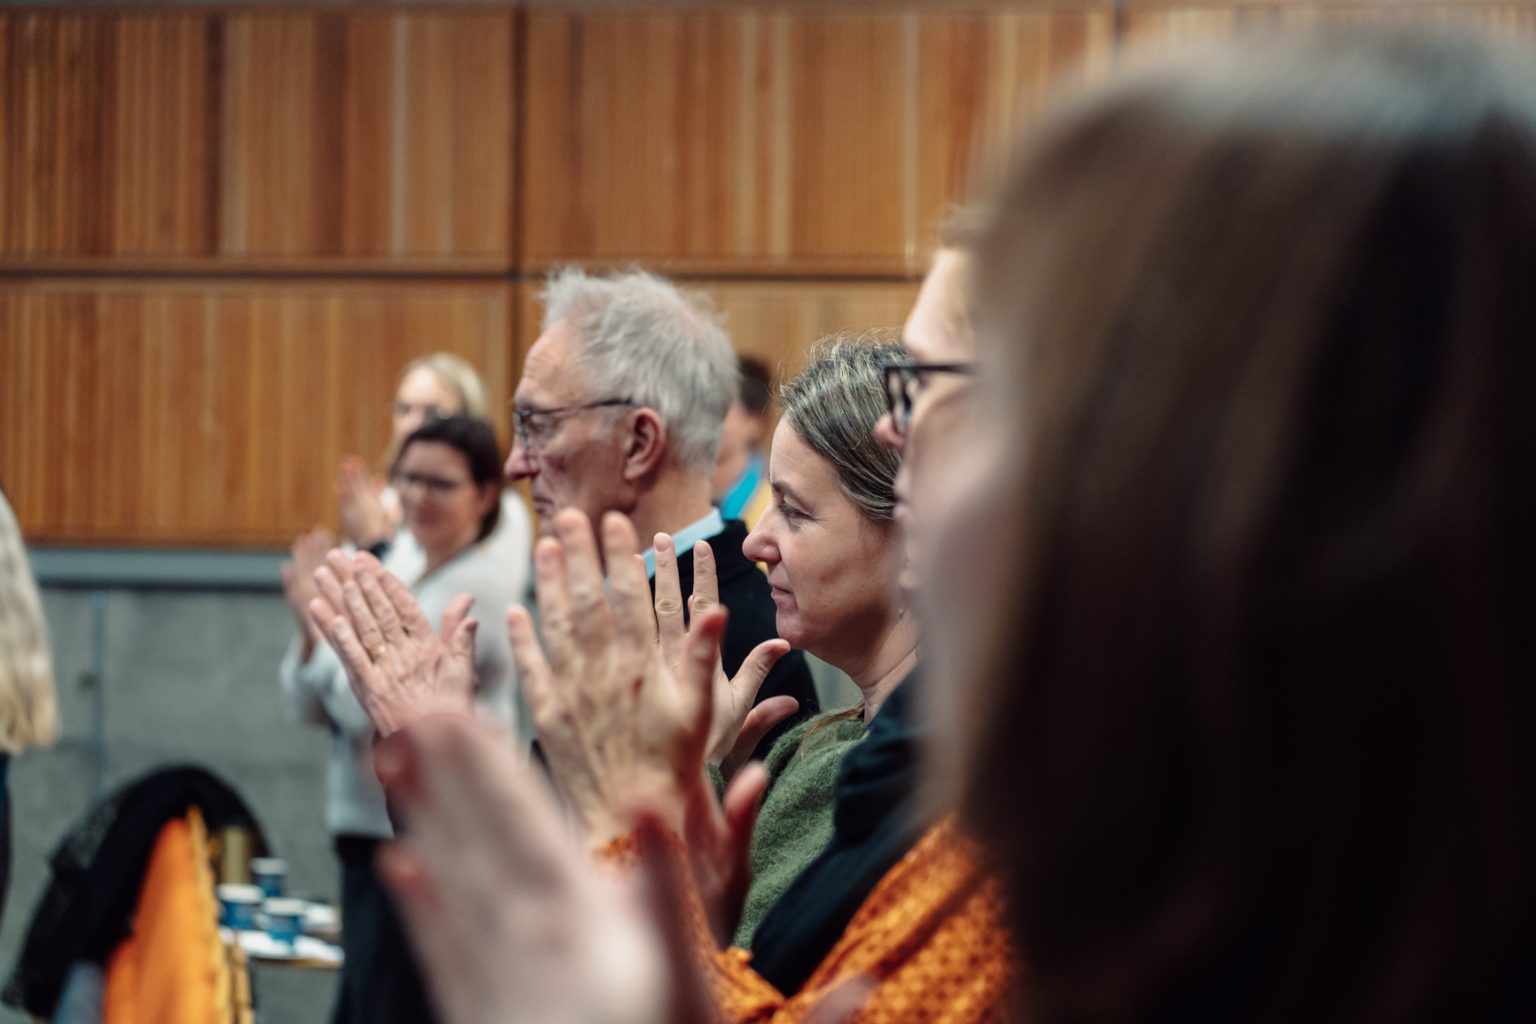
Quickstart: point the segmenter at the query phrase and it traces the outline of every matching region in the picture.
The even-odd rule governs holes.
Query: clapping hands
[[[469,616],[471,598],[464,594],[450,602],[443,615],[440,631],[435,631],[408,588],[384,568],[372,555],[331,551],[313,577],[318,594],[309,604],[310,615],[341,659],[354,693],[380,735],[386,738],[417,719],[439,713],[470,715],[475,688],[474,637],[478,622]]]
[[[368,470],[362,459],[354,455],[343,458],[338,469],[336,486],[341,537],[360,550],[364,550],[393,536],[398,525],[397,514],[392,514],[383,501],[382,485]]]
[[[545,788],[499,734],[465,716],[442,716],[418,723],[377,747],[376,767],[408,829],[381,854],[380,870],[405,918],[443,1018],[453,1024],[659,1024],[684,1020],[704,1024],[710,1015],[697,1011],[678,1015],[678,995],[701,990],[689,958],[666,960],[661,935],[683,928],[676,911],[646,900],[636,878],[597,868],[574,841]]]
[[[322,635],[309,610],[309,602],[319,595],[313,574],[324,563],[327,552],[334,547],[335,540],[332,534],[323,528],[317,528],[298,537],[291,548],[291,560],[282,564],[281,571],[284,594],[297,621],[304,644],[304,660],[308,659],[309,654]]]
[[[555,517],[556,537],[539,542],[534,559],[543,640],[520,605],[507,610],[507,625],[525,696],[556,784],[595,847],[634,830],[639,807],[686,841],[694,876],[718,938],[729,934],[747,888],[749,840],[766,778],[760,767],[737,774],[722,805],[704,771],[706,761],[725,761],[733,771],[768,729],[795,710],[793,698],[775,698],[754,709],[752,702],[766,674],[789,647],[783,640],[769,640],[753,650],[734,678],[726,678],[720,663],[720,643],[726,621],[707,544],[696,548],[691,623],[685,624],[675,557],[669,536],[656,537],[657,575],[654,599],[632,526],[621,514],[605,516],[599,543],[585,514],[569,509]],[[408,590],[372,557],[332,551],[314,577],[318,596],[310,602],[310,614],[339,654],[355,694],[382,737],[388,737],[419,719],[438,714],[469,716],[474,687],[473,640],[476,627],[466,596],[452,603],[435,631]]]

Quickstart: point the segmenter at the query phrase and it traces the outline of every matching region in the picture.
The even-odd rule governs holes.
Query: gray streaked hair
[[[813,348],[805,370],[779,390],[783,413],[800,439],[833,467],[840,488],[869,521],[891,521],[894,508],[894,482],[901,463],[898,454],[875,440],[874,427],[887,408],[882,367],[910,361],[907,349],[888,332],[871,332],[861,335],[836,335],[821,339]]]
[[[596,277],[576,268],[566,268],[551,276],[542,293],[545,331],[562,320],[569,322],[579,335],[584,375],[597,392],[593,398],[623,397],[656,411],[667,428],[671,455],[683,469],[696,474],[709,474],[715,465],[723,422],[738,387],[737,358],[722,324],[705,298],[684,293],[668,280],[637,270]]]
[[[0,753],[15,754],[27,747],[52,744],[57,730],[52,664],[38,593],[15,517],[4,495],[0,492]]]

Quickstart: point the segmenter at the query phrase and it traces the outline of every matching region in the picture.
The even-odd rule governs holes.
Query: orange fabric
[[[977,850],[948,821],[929,831],[882,879],[853,918],[843,936],[797,994],[787,999],[750,968],[750,952],[734,948],[714,955],[714,982],[723,1021],[733,1024],[789,1024],[809,1020],[819,1005],[848,983],[873,986],[851,1014],[840,1019],[861,1024],[988,1024],[1006,1019],[1007,996],[1015,975],[1016,955],[1003,926],[1000,892],[997,882],[979,872]]]
[[[711,981],[722,1024],[799,1024],[813,1019],[824,1002],[838,1009],[831,1019],[857,1024],[991,1024],[1005,1020],[1010,987],[1016,979],[1017,956],[1003,923],[1000,887],[980,870],[978,850],[948,820],[927,832],[908,854],[884,876],[850,922],[845,932],[799,993],[787,999],[751,968],[751,952],[737,948],[717,950],[697,891],[690,892],[689,905],[680,909],[693,936],[700,970]],[[617,866],[635,864],[638,855],[632,835],[610,842],[597,855],[599,860]],[[673,849],[687,878],[686,852],[677,840]],[[840,1005],[843,995],[853,995],[854,1005]]]
[[[206,858],[207,836],[200,813],[193,808],[187,818],[169,821],[158,836],[140,891],[131,935],[115,950],[109,962],[104,997],[103,1024],[207,1024],[231,1019],[231,980],[223,944],[219,935],[211,872]]]
[[[631,832],[614,838],[602,847],[595,851],[594,855],[598,862],[612,865],[617,867],[634,866],[638,863],[638,844],[635,834]],[[681,853],[681,844],[679,843],[677,852]]]

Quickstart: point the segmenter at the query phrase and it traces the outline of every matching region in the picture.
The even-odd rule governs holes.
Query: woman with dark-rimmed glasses
[[[376,728],[349,688],[344,669],[334,650],[321,639],[307,652],[295,641],[279,670],[283,696],[291,717],[329,729],[332,747],[326,777],[326,823],[341,863],[342,944],[345,955],[333,1021],[427,1021],[432,1016],[393,903],[378,879],[375,864],[378,848],[394,834],[372,763]],[[390,470],[390,484],[400,500],[402,523],[420,553],[420,572],[404,581],[433,622],[462,620],[470,604],[482,614],[496,614],[521,598],[519,581],[487,546],[502,511],[502,461],[493,428],[484,420],[454,415],[425,418],[402,439]],[[477,714],[503,724],[514,719],[515,676],[507,640],[502,629],[476,631],[464,656],[472,660],[477,684],[474,699]]]

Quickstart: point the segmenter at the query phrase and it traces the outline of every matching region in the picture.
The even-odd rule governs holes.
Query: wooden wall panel
[[[777,20],[745,15],[585,15],[535,12],[528,16],[523,185],[528,202],[523,213],[525,259],[533,263],[610,254],[643,259],[665,256],[681,259],[771,251],[768,211],[780,198],[769,191],[774,154],[760,144],[768,112],[784,102],[785,82],[772,66],[770,36]]]
[[[176,14],[100,11],[0,12],[0,265],[210,268],[397,267],[485,272],[512,268],[513,38],[517,16],[512,10],[230,10]]]
[[[780,368],[781,379],[786,379],[803,368],[806,353],[815,341],[825,335],[846,332],[859,333],[873,329],[898,333],[917,296],[918,282],[700,282],[700,286],[712,296],[739,351],[755,355]]]
[[[238,258],[304,256],[371,257],[443,267],[462,265],[490,269],[510,267],[513,15],[503,11],[483,14],[328,14],[272,12],[228,15],[225,32],[227,74],[223,97],[223,184],[227,192],[221,211],[220,254]]]
[[[683,288],[707,294],[723,318],[725,327],[739,353],[756,355],[791,376],[803,367],[806,352],[822,335],[878,329],[900,330],[917,296],[918,281],[842,281],[722,280],[697,279],[681,282]],[[542,310],[537,299],[539,285],[526,282],[518,287],[519,322],[518,363],[541,331]]]
[[[0,13],[0,258],[69,256],[99,258],[124,253],[148,256],[200,252],[208,243],[209,96],[206,75],[209,60],[207,18],[193,15],[150,15],[115,19],[91,14]]]
[[[911,274],[920,272],[944,204],[963,195],[975,127],[999,127],[1035,104],[1058,74],[1082,61],[1106,67],[1113,47],[1113,13],[1107,2],[1094,9],[964,16],[917,14],[587,14],[540,12],[529,15],[522,249],[526,266],[537,270],[565,260],[646,261],[691,273]]]
[[[0,10],[0,472],[31,536],[46,542],[273,545],[333,513],[332,472],[341,452],[382,449],[393,376],[410,355],[440,347],[465,353],[485,370],[503,432],[506,397],[537,327],[536,279],[557,263],[647,264],[712,293],[738,346],[795,372],[818,335],[902,323],[947,204],[974,193],[996,156],[1066,78],[1108,73],[1123,41],[1166,47],[1264,25],[1288,29],[1392,17],[1480,27],[1498,36],[1536,40],[1536,3],[1430,0],[1053,0],[911,11],[893,5],[636,11],[632,5],[75,7]],[[323,281],[258,274],[323,271]]]
[[[501,435],[507,438],[506,403],[511,375],[512,304],[509,284],[56,283],[0,287],[0,407],[6,410],[0,445],[0,474],[28,537],[37,541],[284,546],[297,531],[334,518],[333,476],[338,458],[347,451],[375,457],[386,444],[394,379],[408,358],[433,350],[457,351],[482,371]]]
[[[987,192],[991,178],[1019,137],[1058,91],[1103,78],[1113,67],[1115,44],[1114,18],[1103,10],[1061,10],[944,17],[928,16],[923,19],[920,77],[914,91],[919,120],[920,154],[916,204],[922,221],[917,239],[917,253],[926,260],[938,217],[949,203]]]

